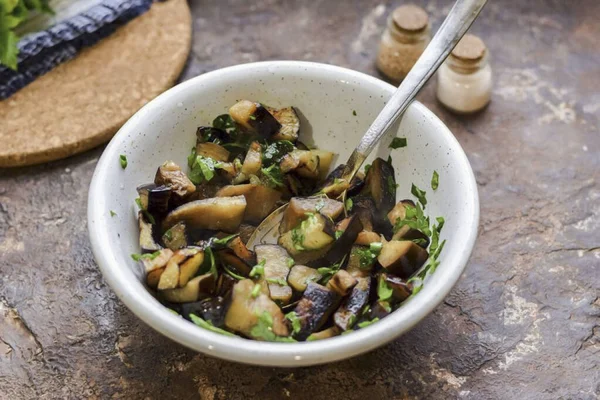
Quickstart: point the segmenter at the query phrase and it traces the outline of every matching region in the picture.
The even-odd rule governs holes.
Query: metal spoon
[[[368,156],[390,127],[398,120],[414,99],[417,93],[431,77],[450,53],[477,17],[487,0],[457,0],[453,7],[434,37],[401,84],[371,125],[349,158],[338,184],[341,198],[345,199],[346,189]],[[287,206],[287,203],[274,211],[261,222],[248,241],[248,247],[252,247],[259,242],[273,241],[276,229]]]

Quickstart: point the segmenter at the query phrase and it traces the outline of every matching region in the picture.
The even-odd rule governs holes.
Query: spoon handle
[[[414,99],[417,93],[431,77],[450,53],[477,17],[487,0],[457,0],[447,17],[421,56],[380,113],[371,125],[350,157],[343,174],[342,179],[346,182],[350,182],[365,160],[386,132],[400,117]]]

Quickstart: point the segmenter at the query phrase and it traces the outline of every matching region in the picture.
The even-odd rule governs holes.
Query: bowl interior
[[[147,291],[142,283],[144,275],[141,267],[130,258],[130,254],[139,252],[134,202],[137,185],[152,181],[158,165],[169,159],[183,166],[195,140],[196,127],[209,124],[217,115],[225,113],[230,105],[241,99],[251,99],[276,107],[293,105],[300,111],[302,120],[300,140],[337,153],[336,164],[344,162],[394,90],[392,86],[376,79],[350,70],[318,64],[293,62],[268,62],[233,67],[202,75],[173,88],[144,107],[114,137],[100,160],[91,185],[89,203],[89,227],[94,253],[107,281],[123,301],[142,319],[159,331],[189,347],[227,359],[265,365],[304,365],[336,360],[366,351],[390,340],[412,327],[439,303],[458,279],[470,254],[476,234],[478,218],[478,201],[473,175],[464,153],[450,132],[432,113],[418,102],[410,106],[399,125],[394,128],[370,158],[392,156],[398,187],[397,199],[412,198],[411,187],[413,183],[427,192],[426,213],[432,217],[443,216],[446,222],[440,238],[449,240],[440,258],[441,264],[423,290],[391,316],[358,332],[325,341],[295,344],[263,343],[221,336],[198,328],[166,311]],[[394,136],[407,137],[408,147],[390,151],[388,146]],[[430,181],[434,170],[439,173],[439,188],[433,192]],[[119,165],[120,154],[127,155],[128,166],[124,171]]]

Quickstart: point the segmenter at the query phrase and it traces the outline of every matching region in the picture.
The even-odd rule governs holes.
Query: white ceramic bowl
[[[204,330],[168,311],[144,288],[142,268],[130,258],[130,254],[139,252],[136,218],[133,206],[137,185],[152,181],[158,165],[170,159],[185,167],[190,148],[194,145],[196,126],[209,124],[215,116],[223,113],[238,99],[252,99],[273,106],[296,106],[306,118],[301,128],[301,140],[312,135],[316,146],[339,153],[338,163],[344,161],[396,88],[369,75],[330,65],[292,61],[278,61],[240,65],[211,72],[182,83],[156,98],[135,114],[114,137],[99,160],[90,187],[88,205],[88,226],[93,252],[106,280],[119,297],[139,318],[164,335],[192,349],[221,358],[244,363],[273,366],[302,366],[328,362],[350,357],[385,344],[412,328],[440,303],[458,280],[470,256],[477,233],[479,214],[478,194],[473,172],[464,152],[448,128],[426,107],[416,101],[410,106],[394,134],[408,138],[408,147],[391,151],[399,187],[397,199],[410,198],[411,182],[427,192],[427,213],[432,216],[444,216],[446,221],[441,237],[448,240],[440,258],[441,264],[419,293],[388,317],[364,329],[328,340],[300,343],[268,343],[224,336]],[[439,188],[434,193],[429,186],[434,169],[440,173]],[[374,153],[387,158],[391,134]],[[127,155],[128,166],[124,171],[119,164],[119,154]],[[111,218],[111,210],[117,214]]]

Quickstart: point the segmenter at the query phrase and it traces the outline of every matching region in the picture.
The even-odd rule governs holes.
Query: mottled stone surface
[[[457,287],[440,307],[407,335],[378,350],[350,360],[320,367],[284,370],[237,365],[196,354],[155,333],[132,315],[106,286],[92,258],[86,228],[87,189],[101,148],[64,161],[36,167],[0,171],[0,399],[110,398],[137,399],[339,399],[596,399],[600,397],[600,142],[598,127],[600,108],[600,3],[593,1],[496,1],[490,2],[473,28],[490,46],[496,81],[492,102],[486,110],[471,117],[457,117],[443,110],[435,101],[432,84],[418,97],[449,125],[470,158],[479,186],[482,207],[480,236],[471,262]],[[183,80],[218,67],[259,60],[297,59],[327,62],[375,74],[373,63],[377,39],[392,4],[366,0],[301,2],[237,1],[227,6],[216,0],[193,2],[195,42]],[[429,1],[426,7],[436,28],[449,8],[449,1]]]

